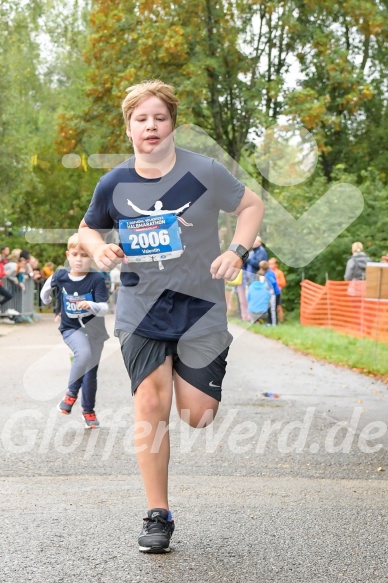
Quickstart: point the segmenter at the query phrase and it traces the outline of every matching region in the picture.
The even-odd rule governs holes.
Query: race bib
[[[80,318],[78,316],[91,315],[91,311],[84,309],[78,309],[78,303],[82,301],[93,301],[93,297],[91,293],[87,293],[83,295],[78,295],[76,294],[72,295],[63,293],[63,305],[67,316],[71,318]]]
[[[119,222],[119,235],[122,248],[129,262],[163,261],[179,257],[184,251],[181,240],[179,227],[176,215],[172,213],[168,213],[146,217],[141,217],[133,219],[121,219]]]

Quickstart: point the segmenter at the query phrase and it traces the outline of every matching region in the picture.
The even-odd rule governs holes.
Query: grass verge
[[[250,331],[279,341],[305,354],[311,355],[331,363],[348,367],[355,370],[378,377],[388,384],[388,344],[383,343],[364,338],[357,338],[337,332],[331,329],[308,326],[302,326],[297,320],[291,320],[275,327],[266,327],[256,324],[250,325],[237,318],[230,318],[231,322],[246,328],[249,326]]]

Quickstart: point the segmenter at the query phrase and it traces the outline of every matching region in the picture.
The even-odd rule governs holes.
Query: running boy
[[[80,245],[78,234],[74,234],[69,239],[66,254],[70,269],[59,269],[46,280],[41,292],[41,299],[46,304],[51,303],[51,292],[55,289],[60,302],[61,319],[59,328],[65,342],[74,354],[68,385],[68,389],[63,399],[58,406],[59,411],[64,414],[69,415],[78,396],[80,389],[82,389],[82,415],[85,423],[85,427],[89,429],[98,427],[99,423],[94,410],[97,387],[97,371],[104,343],[108,336],[103,317],[108,311],[108,293],[103,275],[90,270],[91,259]]]
[[[99,268],[109,269],[122,262],[121,282],[116,309],[116,334],[120,340],[123,358],[131,380],[136,422],[151,428],[150,432],[135,433],[135,444],[149,508],[139,538],[139,551],[168,553],[174,525],[168,502],[168,469],[170,450],[168,430],[158,437],[158,427],[168,425],[174,387],[178,414],[193,427],[204,427],[212,422],[219,405],[228,349],[232,338],[227,329],[225,291],[224,281],[236,277],[258,232],[263,212],[261,200],[213,159],[176,147],[173,137],[178,101],[172,87],[160,81],[147,81],[131,88],[122,105],[127,135],[133,145],[134,156],[102,177],[95,190],[93,198],[79,229],[80,240]],[[238,215],[236,231],[229,249],[221,255],[218,237],[218,217],[221,209]],[[120,235],[120,245],[104,243],[103,233],[115,227]],[[157,453],[152,448],[155,438],[159,439]]]

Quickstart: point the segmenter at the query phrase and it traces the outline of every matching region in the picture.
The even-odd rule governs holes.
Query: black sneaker
[[[168,518],[168,511],[164,509],[156,508],[147,511],[147,517],[143,519],[143,527],[138,539],[139,547],[139,551],[153,553],[165,553],[170,552],[170,548],[169,543],[175,527],[173,520],[169,521]]]
[[[72,408],[77,399],[77,395],[71,394],[73,393],[67,392],[62,401],[58,404],[57,409],[62,413],[68,415],[72,412]]]
[[[94,411],[88,412],[82,411],[82,415],[85,423],[85,427],[88,429],[96,428],[100,426],[100,424],[98,420]]]

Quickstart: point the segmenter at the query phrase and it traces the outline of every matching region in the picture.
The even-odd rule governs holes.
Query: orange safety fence
[[[301,305],[300,320],[302,325],[329,327],[337,331],[349,334],[353,336],[371,338],[377,341],[388,343],[388,300],[382,299],[371,299],[366,297],[366,281],[327,281],[325,287],[305,279],[301,284]]]

